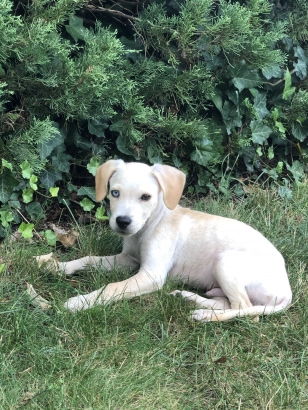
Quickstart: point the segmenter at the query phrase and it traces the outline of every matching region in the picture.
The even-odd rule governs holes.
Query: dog
[[[122,266],[140,270],[136,274],[125,280],[110,284],[88,294],[69,298],[64,307],[74,312],[87,309],[100,304],[108,304],[124,298],[131,298],[156,291],[162,288],[168,276],[205,290],[205,297],[183,290],[176,290],[171,294],[182,297],[195,305],[190,318],[199,321],[225,321],[236,317],[251,316],[258,320],[259,315],[267,315],[281,311],[291,305],[292,295],[283,257],[275,247],[260,233],[249,226],[239,221],[192,210],[182,207],[178,204],[185,186],[185,174],[172,166],[157,164],[150,166],[137,162],[127,163],[121,160],[108,160],[96,170],[96,200],[101,201],[107,196],[108,188],[111,214],[109,223],[112,230],[123,237],[123,246],[121,254],[100,257],[90,256],[64,263],[59,263],[57,267],[68,275],[91,266],[100,267],[107,270]]]

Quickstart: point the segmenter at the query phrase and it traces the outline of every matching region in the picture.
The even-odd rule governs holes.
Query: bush
[[[79,0],[62,0],[52,3],[41,0],[27,4],[5,0],[1,0],[0,19],[0,131],[0,204],[1,236],[5,235],[11,223],[21,223],[21,214],[28,222],[43,219],[51,202],[67,203],[84,198],[81,204],[85,210],[93,210],[95,169],[104,159],[115,156],[151,163],[162,161],[178,167],[188,174],[190,189],[200,193],[211,191],[244,195],[244,181],[266,181],[277,184],[281,196],[291,197],[290,181],[300,182],[304,175],[307,160],[308,112],[307,74],[308,7],[305,0],[276,2],[266,0],[234,1],[190,0],[177,2],[157,1],[145,6],[139,2],[129,10],[126,3],[107,1],[104,8]],[[119,18],[126,24],[118,25]]]

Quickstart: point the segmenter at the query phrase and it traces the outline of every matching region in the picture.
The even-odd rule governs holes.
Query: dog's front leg
[[[109,271],[115,267],[120,266],[135,268],[138,266],[138,263],[134,260],[127,254],[122,252],[122,253],[117,255],[98,257],[100,256],[87,256],[79,259],[66,262],[58,262],[58,269],[63,272],[67,275],[71,275],[77,271],[83,270],[89,267],[101,267],[105,270]]]
[[[103,304],[105,305],[119,300],[123,298],[131,298],[156,291],[162,288],[165,281],[165,276],[152,274],[145,270],[141,269],[137,274],[128,279],[118,282],[108,284],[108,285],[88,294],[70,298],[64,305],[64,307],[74,312],[88,309],[96,305]]]

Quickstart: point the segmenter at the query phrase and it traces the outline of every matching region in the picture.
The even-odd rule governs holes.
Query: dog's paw
[[[44,266],[47,270],[56,272],[60,270],[59,267],[59,263],[58,261],[54,256],[52,252],[51,253],[43,255],[36,256],[33,258],[35,258],[38,265],[40,267]]]
[[[183,297],[182,295],[182,291],[178,290],[176,290],[172,292],[169,294],[175,297]]]
[[[195,310],[189,317],[191,320],[196,321],[206,322],[215,321],[217,320],[216,317],[214,310],[206,309],[197,309],[199,310]]]
[[[69,310],[72,312],[76,312],[88,309],[92,307],[94,305],[93,300],[86,295],[81,295],[79,296],[73,297],[67,300],[64,304],[64,308]]]

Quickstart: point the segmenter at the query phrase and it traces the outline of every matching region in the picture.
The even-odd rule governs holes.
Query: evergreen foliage
[[[0,236],[4,236],[11,222],[21,223],[20,214],[26,215],[28,220],[44,217],[44,211],[54,199],[50,189],[60,187],[57,201],[69,203],[74,192],[78,193],[77,199],[87,196],[92,200],[95,169],[105,159],[116,156],[129,160],[141,160],[149,163],[164,162],[179,167],[189,175],[190,189],[198,193],[217,192],[244,194],[243,185],[246,180],[265,180],[278,185],[280,196],[291,197],[290,181],[300,182],[305,173],[308,149],[308,111],[307,70],[308,8],[305,0],[295,2],[263,0],[220,1],[204,0],[138,2],[129,5],[125,2],[106,1],[103,6],[83,0],[71,0],[23,2],[0,0],[0,220]]]

